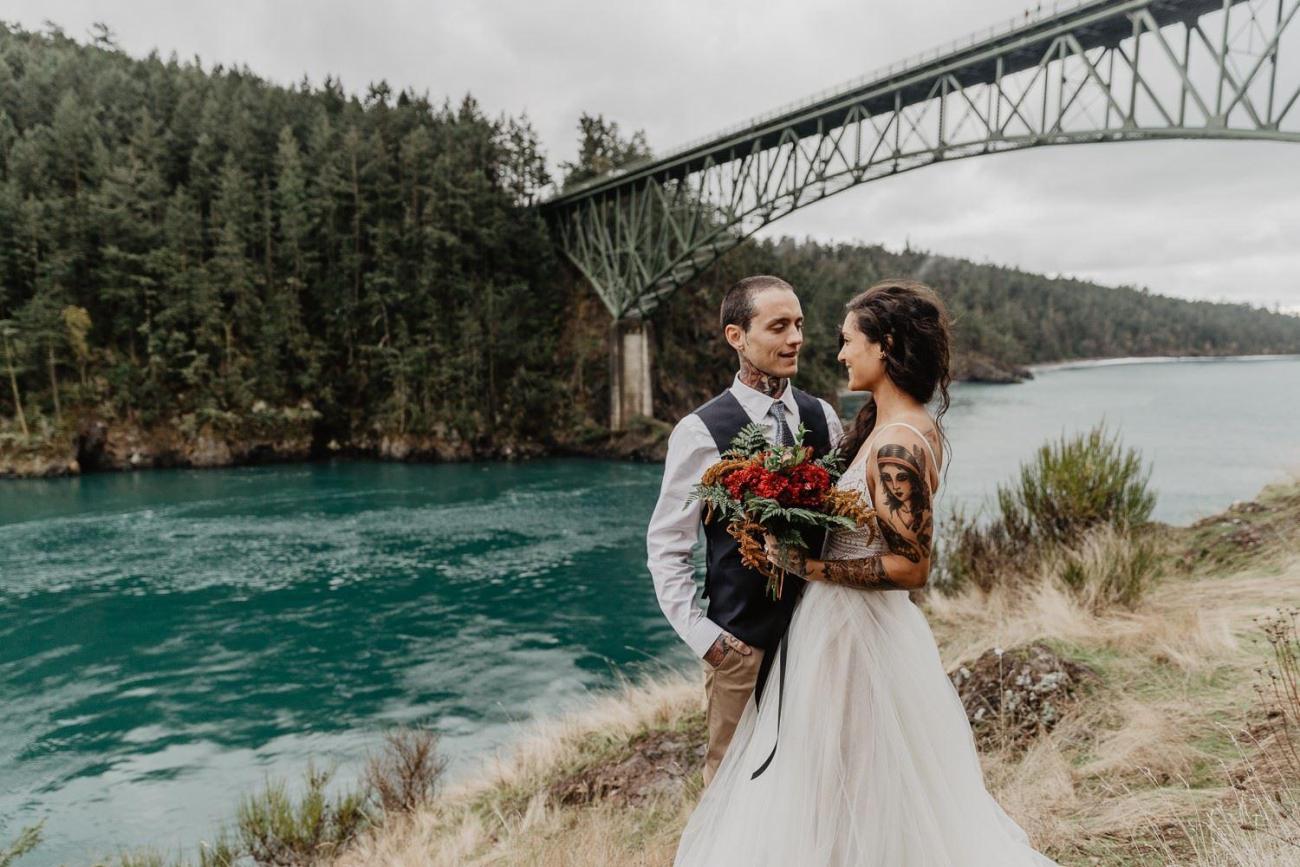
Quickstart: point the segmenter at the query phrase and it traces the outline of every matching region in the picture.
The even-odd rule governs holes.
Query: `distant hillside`
[[[1155,355],[1210,355],[1300,352],[1300,318],[1245,305],[1182,300],[1131,287],[1113,288],[1075,279],[1049,277],[1015,269],[916,251],[894,254],[877,247],[785,243],[777,244],[777,253],[823,297],[832,302],[854,286],[890,274],[909,274],[943,289],[946,301],[959,325],[959,347],[964,354],[978,353],[1008,365],[1077,358]]]
[[[0,26],[0,473],[67,472],[99,466],[215,465],[342,452],[411,459],[457,459],[599,449],[608,412],[607,314],[590,288],[560,261],[532,200],[550,181],[539,141],[525,118],[490,118],[470,96],[454,105],[378,82],[356,97],[330,78],[320,86],[276,87],[247,70],[122,53],[106,32],[86,46],[56,31],[36,33]],[[911,252],[896,255],[881,248],[782,241],[744,244],[655,313],[657,416],[671,421],[729,380],[734,364],[717,335],[716,310],[723,290],[740,275],[780,273],[799,287],[808,315],[808,346],[800,384],[830,395],[840,381],[834,335],[844,300],[882,275],[913,274],[936,285],[957,315],[958,374],[996,378],[1027,362],[1108,355],[1300,352],[1300,320],[1242,306],[1193,303]],[[574,173],[596,169],[644,150],[643,139],[618,143],[614,128],[585,120]]]
[[[835,336],[846,300],[880,278],[906,276],[923,280],[940,292],[955,320],[955,367],[958,378],[1013,379],[1019,366],[1040,362],[1082,358],[1155,355],[1212,355],[1300,353],[1300,318],[1246,305],[1182,300],[1131,288],[1112,288],[1074,279],[1052,278],[1026,271],[911,250],[897,254],[880,247],[784,239],[746,243],[677,297],[657,316],[661,354],[659,398],[674,411],[688,411],[732,367],[732,360],[717,348],[716,313],[722,293],[735,278],[752,273],[776,273],[789,280],[799,292],[807,321],[806,347],[801,361],[800,382],[829,394],[844,377],[834,358],[838,350]]]

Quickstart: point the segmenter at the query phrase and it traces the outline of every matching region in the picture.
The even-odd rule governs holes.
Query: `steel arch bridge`
[[[1168,139],[1251,139],[1300,142],[1300,0],[1077,0],[1031,15],[828,90],[697,141],[567,189],[541,204],[556,230],[564,254],[592,284],[615,320],[611,343],[611,426],[619,430],[633,414],[651,415],[649,344],[643,320],[658,302],[760,228],[785,215],[848,188],[942,161],[1046,145]]]

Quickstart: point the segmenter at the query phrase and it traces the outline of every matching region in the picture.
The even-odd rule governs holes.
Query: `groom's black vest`
[[[704,523],[707,548],[707,567],[704,596],[709,599],[708,618],[746,643],[768,651],[767,664],[789,625],[795,604],[806,582],[797,576],[786,575],[781,600],[772,600],[766,590],[766,578],[742,564],[736,541],[727,533],[725,523],[720,520]],[[693,411],[703,420],[720,453],[729,449],[731,440],[752,419],[729,389]],[[814,458],[821,458],[830,448],[828,424],[820,401],[795,388],[792,394],[799,409],[800,421],[807,429],[804,444],[813,447]],[[824,533],[808,540],[813,556],[819,555]]]

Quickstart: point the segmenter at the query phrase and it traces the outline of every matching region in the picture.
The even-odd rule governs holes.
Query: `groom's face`
[[[754,313],[748,329],[743,331],[737,326],[728,326],[728,340],[751,364],[769,375],[790,378],[797,372],[798,356],[803,340],[803,316],[800,303],[794,292],[781,288],[769,288],[756,293],[752,299]]]

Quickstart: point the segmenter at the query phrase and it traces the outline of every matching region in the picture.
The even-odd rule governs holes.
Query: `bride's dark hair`
[[[886,279],[875,284],[846,303],[846,311],[854,315],[858,327],[869,339],[882,347],[886,374],[897,387],[923,405],[928,405],[938,391],[939,397],[934,414],[935,424],[947,453],[947,442],[940,421],[950,405],[950,319],[945,307],[933,289],[917,281],[906,279]],[[839,445],[846,458],[850,462],[875,428],[878,410],[874,397],[869,395]]]

